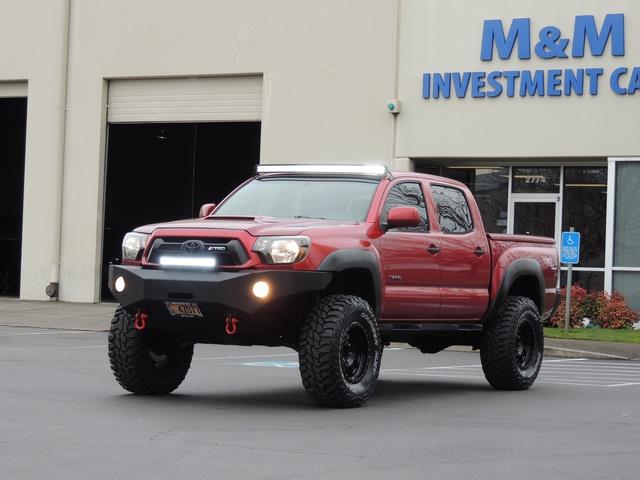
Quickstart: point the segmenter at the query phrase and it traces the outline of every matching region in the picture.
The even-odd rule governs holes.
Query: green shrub
[[[583,319],[588,318],[593,326],[604,328],[630,328],[638,319],[638,315],[627,305],[623,296],[615,291],[612,295],[601,291],[588,291],[578,285],[572,285],[571,290],[570,328],[583,328]],[[549,321],[549,325],[555,327],[564,327],[565,318],[566,288],[561,290],[561,302],[555,314]]]

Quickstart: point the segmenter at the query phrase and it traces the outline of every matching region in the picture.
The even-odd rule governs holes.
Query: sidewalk
[[[0,325],[9,326],[96,331],[108,331],[110,322],[117,304],[113,303],[88,304],[82,303],[52,302],[23,301],[12,299],[0,299]],[[627,344],[623,343],[551,339],[545,338],[545,355],[570,358],[580,358],[640,360],[640,344]],[[466,351],[471,349],[464,347],[451,347],[452,350],[461,350]]]
[[[112,317],[116,307],[116,303],[104,303],[96,304],[36,301],[22,301],[14,299],[0,299],[0,325],[11,326],[96,331],[108,331]]]

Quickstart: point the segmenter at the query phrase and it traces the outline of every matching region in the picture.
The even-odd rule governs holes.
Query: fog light
[[[118,276],[120,277],[117,277],[114,283],[115,290],[119,293],[123,292],[125,290],[126,284],[124,279],[122,276]]]
[[[253,286],[252,291],[255,296],[261,299],[262,299],[266,298],[269,294],[270,293],[270,289],[269,284],[263,281],[257,281]]]

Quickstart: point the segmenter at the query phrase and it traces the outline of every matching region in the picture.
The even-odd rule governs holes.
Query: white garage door
[[[112,80],[109,84],[108,111],[108,123],[168,122],[260,121],[262,108],[262,76],[225,76],[220,77],[144,79]]]
[[[0,98],[19,97],[27,97],[27,82],[0,82]]]

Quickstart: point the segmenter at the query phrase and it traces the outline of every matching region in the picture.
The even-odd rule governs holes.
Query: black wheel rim
[[[516,345],[515,349],[516,363],[521,370],[525,370],[532,366],[532,362],[534,361],[536,352],[536,338],[534,329],[530,322],[526,320],[520,322],[517,332]]]
[[[161,337],[148,337],[148,353],[155,369],[161,371],[169,369],[174,362],[176,357],[178,348],[175,342]]]
[[[346,381],[353,384],[359,383],[364,378],[367,368],[369,353],[369,349],[366,332],[361,324],[357,323],[352,323],[344,333],[341,348],[341,355],[340,357],[342,373]]]

